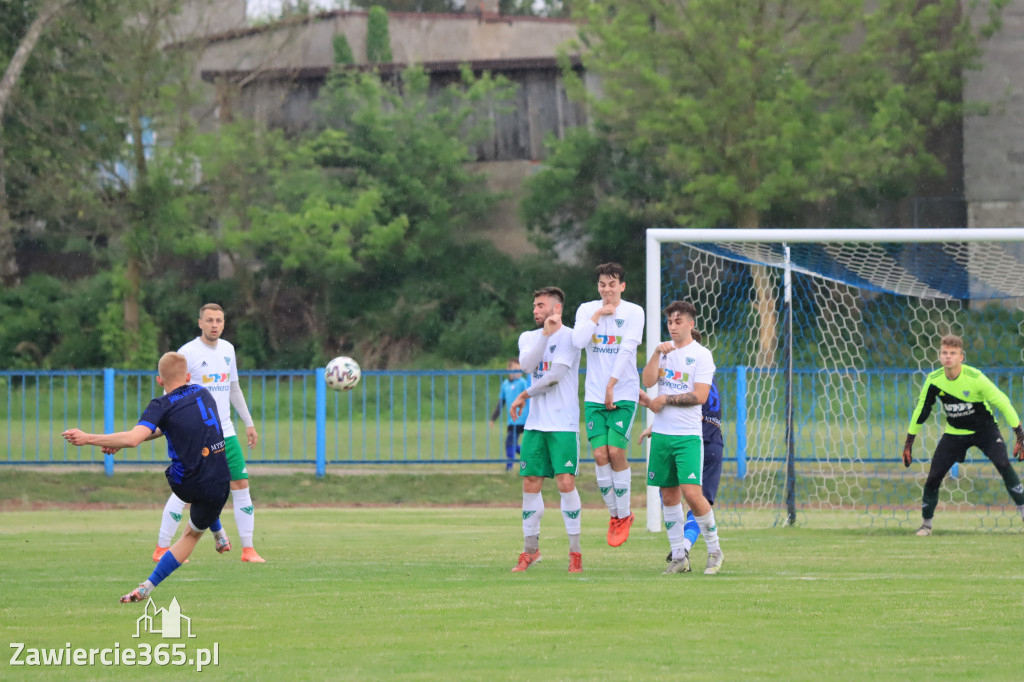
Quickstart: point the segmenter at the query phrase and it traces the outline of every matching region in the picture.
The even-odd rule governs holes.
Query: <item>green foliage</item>
[[[556,143],[547,168],[535,177],[526,210],[530,225],[556,239],[584,234],[592,251],[615,252],[622,244],[643,244],[642,231],[649,227],[760,227],[783,215],[791,226],[813,207],[825,213],[839,201],[907,196],[921,179],[942,174],[942,165],[929,146],[929,136],[962,116],[963,71],[976,66],[980,29],[970,25],[955,0],[920,3],[892,0],[865,9],[862,3],[845,0],[733,3],[699,0],[683,4],[643,0],[628,3],[600,0],[580,5],[582,53],[586,69],[600,79],[600,93],[587,93],[578,77],[567,75],[573,95],[587,101],[593,127]]]
[[[332,41],[334,57],[334,63],[338,65],[347,65],[355,63],[355,58],[347,38],[344,34],[338,34],[333,37]]]
[[[386,10],[379,6],[373,6],[368,13],[368,23],[366,45],[366,58],[368,63],[389,63],[393,61],[390,43],[390,38],[388,26],[388,19]]]

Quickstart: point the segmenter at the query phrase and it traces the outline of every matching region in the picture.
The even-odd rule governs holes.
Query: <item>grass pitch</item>
[[[668,545],[664,535],[646,532],[640,510],[630,541],[615,550],[604,543],[605,512],[584,509],[583,575],[568,576],[566,539],[557,508],[548,507],[542,528],[543,561],[521,575],[509,572],[522,545],[519,511],[513,508],[352,508],[259,510],[257,545],[268,564],[240,564],[238,550],[219,557],[205,537],[191,560],[154,591],[154,604],[165,609],[175,597],[197,637],[173,641],[148,632],[133,638],[143,604],[120,605],[116,599],[149,574],[157,510],[11,512],[0,514],[0,632],[4,641],[38,649],[123,648],[182,642],[191,649],[218,646],[219,664],[197,673],[192,667],[12,666],[10,648],[0,664],[0,679],[106,680],[193,679],[256,680],[1020,680],[1020,615],[1024,600],[1024,547],[1019,536],[965,530],[974,520],[940,514],[935,536],[920,539],[902,531],[850,530],[844,516],[815,513],[814,528],[722,529],[726,562],[721,576],[660,575]],[[693,551],[695,569],[704,566],[703,541]]]

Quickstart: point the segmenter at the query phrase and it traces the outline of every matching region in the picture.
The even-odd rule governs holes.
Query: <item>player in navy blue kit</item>
[[[721,430],[722,411],[720,397],[716,381],[713,378],[707,400],[702,406],[702,437],[704,452],[702,490],[705,497],[713,507],[720,482],[724,450],[724,441]],[[688,510],[684,527],[684,546],[687,553],[701,533],[699,526],[693,514],[692,510]],[[703,335],[696,329],[692,329],[690,334],[694,341],[700,343]],[[649,428],[641,434],[638,442],[642,443],[643,439],[651,435]],[[644,396],[641,400],[641,405],[646,407]],[[666,559],[671,562],[671,551]],[[682,572],[690,572],[688,567]]]
[[[225,454],[225,440],[213,396],[203,386],[188,384],[190,377],[186,357],[179,353],[165,353],[159,361],[157,381],[167,393],[151,401],[132,430],[105,435],[85,433],[78,429],[67,429],[62,435],[71,445],[98,445],[108,454],[125,447],[135,447],[145,441],[162,435],[166,437],[171,464],[164,473],[173,492],[191,505],[188,528],[161,558],[149,578],[119,600],[123,603],[142,601],[148,597],[154,587],[186,561],[207,528],[214,531],[217,552],[230,550],[230,543],[218,519],[230,493],[230,475]]]

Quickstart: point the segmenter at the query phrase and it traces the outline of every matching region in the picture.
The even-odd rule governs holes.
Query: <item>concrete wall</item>
[[[576,37],[576,24],[571,21],[487,15],[459,14],[446,15],[430,14],[394,13],[389,15],[389,29],[393,59],[398,63],[419,62],[547,58],[556,56],[558,46]],[[345,34],[357,62],[365,62],[367,25],[367,14],[363,12],[334,12],[303,21],[283,21],[272,27],[233,32],[209,40],[202,61],[202,68],[209,70],[250,70],[265,68],[270,54],[274,68],[326,67],[333,64],[333,37],[339,34]]]
[[[987,102],[991,108],[989,115],[964,117],[964,181],[968,210],[968,227],[1024,227],[1024,39],[1024,0],[1012,0],[1004,11],[1002,29],[985,43],[981,70],[968,73],[964,96],[966,102]],[[980,8],[971,18],[977,25],[985,19]]]

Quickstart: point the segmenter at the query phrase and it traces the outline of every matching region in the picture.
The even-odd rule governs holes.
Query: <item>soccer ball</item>
[[[326,367],[325,378],[327,387],[334,390],[340,390],[347,391],[352,389],[359,383],[361,376],[361,371],[359,365],[352,358],[345,356],[339,356],[330,361]]]

